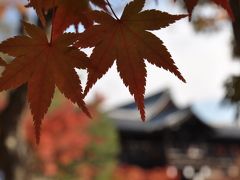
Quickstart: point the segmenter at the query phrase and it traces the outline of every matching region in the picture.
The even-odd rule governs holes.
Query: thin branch
[[[108,5],[112,12],[114,16],[118,21],[119,19],[113,9],[109,1],[110,0],[106,0]]]

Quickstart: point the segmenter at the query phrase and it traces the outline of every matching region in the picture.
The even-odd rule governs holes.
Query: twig
[[[115,13],[109,1],[107,0],[106,0],[108,5],[112,12],[114,16],[118,21],[119,19]]]
[[[54,33],[53,35],[55,28],[54,24],[55,26],[55,17],[57,9],[58,8],[54,8],[52,12],[52,26],[51,33],[50,44],[52,44],[52,43],[55,39],[57,37],[54,37]]]

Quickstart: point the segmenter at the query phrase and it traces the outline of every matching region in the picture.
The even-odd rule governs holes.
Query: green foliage
[[[104,180],[111,179],[112,173],[116,166],[117,160],[116,158],[119,151],[118,137],[117,134],[116,130],[113,125],[112,122],[103,115],[100,119],[95,122],[92,122],[92,124],[89,129],[89,132],[93,138],[93,143],[89,144],[89,145],[86,149],[86,154],[85,159],[84,161],[88,164],[90,164],[97,168],[97,172],[98,172],[94,179],[99,180]]]

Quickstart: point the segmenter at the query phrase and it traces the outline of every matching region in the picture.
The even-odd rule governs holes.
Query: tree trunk
[[[3,172],[4,176],[6,180],[14,180],[15,170],[19,162],[17,150],[18,148],[15,147],[17,143],[17,138],[16,134],[19,123],[19,120],[22,112],[25,106],[26,98],[26,86],[24,85],[8,94],[8,104],[4,110],[0,113],[0,168]]]

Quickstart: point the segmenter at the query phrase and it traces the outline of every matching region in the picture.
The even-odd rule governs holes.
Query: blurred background
[[[104,77],[95,85],[86,98],[89,108],[94,118],[89,119],[74,105],[64,98],[57,89],[49,112],[44,119],[40,144],[36,146],[32,119],[26,100],[26,85],[15,90],[0,93],[0,180],[56,180],[66,179],[73,180],[77,179],[84,180],[127,180],[240,180],[240,84],[239,67],[240,45],[240,0],[229,0],[236,20],[232,22],[225,10],[208,0],[202,0],[194,10],[191,22],[186,18],[179,21],[169,27],[154,32],[165,44],[186,80],[186,85],[170,73],[147,63],[148,72],[145,101],[147,122],[141,122],[139,113],[133,99],[121,81],[114,65]],[[4,40],[15,35],[23,33],[20,19],[36,24],[40,23],[33,9],[23,7],[27,4],[27,0],[0,0],[0,39]],[[146,0],[145,9],[156,9],[174,14],[187,13],[183,1],[163,0]],[[110,0],[114,10],[119,17],[128,0]],[[87,79],[87,72],[77,70],[84,86]],[[1,54],[4,59],[10,62],[12,58]],[[92,49],[83,49],[87,54],[91,54]],[[74,27],[69,27],[67,31],[74,31]],[[83,31],[83,27],[79,25],[79,31]]]

